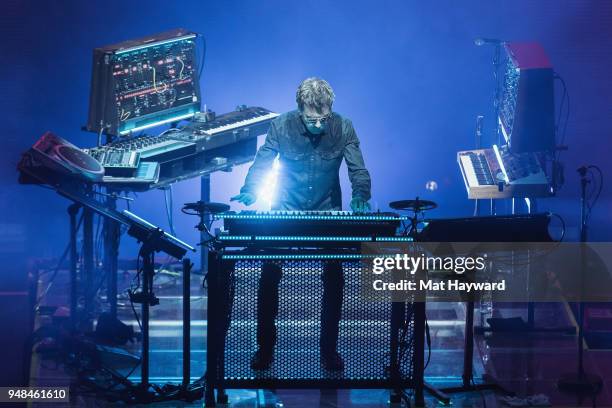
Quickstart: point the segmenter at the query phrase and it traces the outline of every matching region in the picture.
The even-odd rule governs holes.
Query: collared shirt
[[[334,112],[328,121],[325,132],[320,135],[313,135],[308,132],[301,118],[300,113],[296,110],[281,115],[272,121],[264,145],[259,149],[240,193],[251,193],[256,195],[262,181],[271,168],[275,158],[279,156],[280,168],[277,183],[277,194],[273,209],[284,210],[341,210],[342,206],[339,176],[339,169],[343,159],[346,161],[352,189],[352,197],[368,201],[371,196],[371,181],[369,173],[365,166],[357,137],[351,121]]]

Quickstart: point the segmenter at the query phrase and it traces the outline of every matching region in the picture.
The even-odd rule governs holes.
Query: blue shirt
[[[328,121],[325,132],[320,135],[312,135],[306,128],[297,109],[281,115],[272,121],[264,144],[258,151],[254,161],[248,172],[241,193],[251,193],[256,195],[261,182],[271,168],[276,156],[281,161],[277,184],[277,197],[273,209],[282,210],[341,210],[342,206],[339,170],[342,160],[346,161],[352,189],[352,197],[368,201],[371,197],[371,181],[369,173],[365,166],[358,139],[351,121],[334,112]]]

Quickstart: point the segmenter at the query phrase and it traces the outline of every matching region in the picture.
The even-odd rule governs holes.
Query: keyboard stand
[[[473,300],[466,302],[466,318],[464,344],[464,354],[462,380],[462,384],[458,386],[442,388],[438,390],[443,393],[454,393],[480,391],[488,390],[511,396],[516,395],[511,391],[507,390],[494,380],[483,374],[483,379],[486,383],[476,384],[473,379],[473,365],[474,343],[474,335],[475,331],[474,322],[474,313],[475,305]]]
[[[572,326],[567,326],[547,328],[536,327],[535,322],[535,302],[527,302],[527,322],[520,317],[502,318],[492,318],[493,324],[487,327],[481,326],[474,327],[474,334],[480,334],[500,332],[529,333],[557,333],[569,335],[576,335],[576,327]],[[531,199],[526,197],[525,200],[528,209],[527,214],[537,213],[537,203],[535,199]],[[512,198],[512,215],[516,214],[514,198]],[[528,264],[528,276],[531,276],[531,266]],[[491,215],[495,215],[492,211]]]

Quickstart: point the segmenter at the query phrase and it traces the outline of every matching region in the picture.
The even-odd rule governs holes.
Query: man
[[[239,194],[230,199],[249,206],[257,200],[258,185],[264,178],[278,155],[281,165],[277,183],[277,200],[274,210],[330,211],[342,209],[339,170],[342,160],[346,161],[352,189],[351,209],[356,212],[367,212],[370,208],[369,204],[371,185],[370,175],[365,167],[357,136],[351,122],[331,110],[335,96],[331,87],[324,79],[308,78],[301,83],[297,91],[296,98],[298,109],[281,115],[272,122],[264,144],[258,151]],[[338,329],[341,313],[343,282],[342,265],[338,262],[325,262],[322,276],[324,289],[321,318],[320,351],[322,364],[328,370],[343,370],[343,360],[337,351]],[[278,286],[283,272],[277,264],[264,263],[259,283],[257,312],[258,319],[257,334],[258,350],[251,362],[252,369],[268,369],[273,359],[276,333],[275,319],[278,312]]]

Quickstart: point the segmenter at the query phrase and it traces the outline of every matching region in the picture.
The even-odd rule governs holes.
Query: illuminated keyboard
[[[227,241],[287,242],[369,242],[376,241],[377,237],[390,241],[395,237],[398,228],[406,219],[394,213],[381,212],[363,213],[356,213],[345,211],[244,211],[240,212],[228,212],[215,215],[215,219],[224,221],[224,234],[221,239]]]

